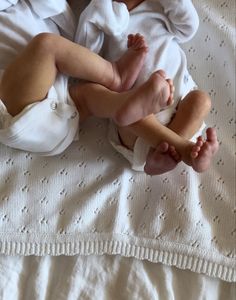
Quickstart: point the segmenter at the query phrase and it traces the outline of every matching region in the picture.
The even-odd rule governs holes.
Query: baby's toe
[[[133,45],[135,38],[133,34],[129,34],[131,35],[128,35],[127,46],[129,48]]]
[[[193,146],[192,151],[193,152],[198,152],[202,149],[201,148],[200,146],[196,144],[196,145]]]
[[[198,152],[192,151],[190,154],[193,159],[197,158],[198,156]]]
[[[167,104],[169,106],[173,104],[174,100],[174,94],[172,93],[170,93],[170,95],[168,99]]]
[[[162,70],[159,70],[155,73],[157,73],[162,77],[165,79],[166,78],[166,74],[164,70],[160,69]]]
[[[216,130],[215,128],[209,128],[206,130],[207,138],[209,141],[217,141],[217,137]]]
[[[204,142],[202,138],[200,136],[197,140],[196,144],[195,145],[196,147],[200,147],[201,148],[203,146]]]

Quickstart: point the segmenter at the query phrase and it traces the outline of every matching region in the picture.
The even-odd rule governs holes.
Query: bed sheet
[[[51,257],[47,256],[43,257],[0,257],[0,300],[98,300],[191,300],[235,300],[236,285],[214,278],[161,264],[155,264],[147,261],[143,261],[132,258],[127,258],[119,256],[101,256],[91,255],[93,256]]]
[[[72,257],[11,257],[1,256],[2,275],[5,279],[15,274],[14,283],[22,287],[18,289],[19,299],[32,299],[30,293],[23,297],[23,291],[31,270],[35,274],[33,280],[35,299],[53,299],[54,295],[59,295],[63,299],[70,299],[70,293],[84,293],[82,299],[93,299],[86,291],[86,285],[80,289],[76,284],[81,274],[79,266],[88,267],[99,277],[96,267],[105,268],[106,272],[116,265],[120,270],[117,275],[103,281],[109,286],[106,290],[100,284],[96,289],[98,293],[108,293],[103,299],[109,299],[109,293],[117,293],[116,278],[127,278],[127,282],[123,284],[125,296],[121,294],[120,299],[139,299],[135,292],[140,293],[140,299],[144,299],[150,292],[154,299],[158,299],[156,295],[166,295],[159,299],[177,299],[178,292],[184,298],[177,286],[186,285],[186,280],[192,282],[192,289],[198,287],[194,295],[198,299],[211,299],[204,296],[208,284],[220,299],[225,292],[233,300],[234,285],[223,283],[219,280],[187,271],[178,270],[168,265],[210,275],[229,281],[235,281],[235,206],[234,173],[233,169],[235,132],[234,103],[235,92],[234,81],[234,17],[235,5],[233,1],[193,1],[200,15],[201,25],[198,34],[194,40],[184,46],[188,59],[191,73],[201,87],[209,92],[213,99],[213,106],[207,124],[217,127],[220,143],[220,150],[212,168],[207,174],[198,176],[182,165],[174,173],[159,177],[163,189],[156,198],[156,178],[141,175],[131,171],[127,162],[110,147],[106,138],[107,122],[95,119],[86,122],[80,130],[80,141],[74,144],[60,157],[43,159],[28,153],[21,153],[0,145],[1,169],[0,185],[1,207],[1,253],[15,255],[64,255],[76,255]],[[61,274],[61,290],[57,290],[57,279],[51,277],[53,269]],[[155,235],[151,237],[149,223],[151,210],[157,223],[150,223],[155,230]],[[135,194],[130,192],[127,182],[137,189],[140,181],[143,187]],[[143,269],[142,278],[138,280],[138,272],[131,272],[131,265],[135,270]],[[176,218],[176,223],[166,225],[166,217]],[[48,236],[48,231],[51,226],[55,229],[56,235]],[[138,290],[139,283],[150,288],[146,291]],[[53,205],[46,215],[44,210],[50,201]],[[149,237],[142,243],[135,237]],[[178,252],[173,243],[166,243],[166,237],[169,242],[175,241],[178,245]],[[10,290],[6,283],[3,289],[6,295]],[[118,256],[93,256],[106,253]],[[108,185],[116,189],[116,194],[112,193]],[[160,278],[156,275],[165,273],[169,274]],[[95,277],[91,284],[100,283]],[[20,215],[21,223],[14,221]],[[189,209],[195,209],[195,214],[190,213]],[[73,209],[79,212],[75,217]],[[118,231],[122,236],[113,235]],[[91,256],[78,256],[77,253]],[[175,211],[174,215],[170,214],[170,210]],[[65,266],[71,267],[65,272]],[[51,186],[58,186],[57,191]],[[160,261],[166,265],[156,264]],[[170,194],[170,186],[174,187]],[[169,255],[177,252],[177,256]],[[162,284],[158,286],[158,278]],[[117,243],[122,238],[122,244]],[[10,203],[14,203],[13,210]]]

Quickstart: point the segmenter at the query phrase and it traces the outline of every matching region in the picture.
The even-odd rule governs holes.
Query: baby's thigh
[[[54,59],[52,55],[44,53],[47,50],[40,46],[39,38],[35,37],[32,41],[24,50],[6,69],[3,74],[0,87],[0,98],[7,108],[8,112],[12,115],[16,115],[26,106],[35,102],[43,100],[46,96],[50,88],[54,83],[57,73]]]
[[[210,97],[206,92],[199,90],[194,90],[192,91],[191,91],[179,102],[178,107],[178,111],[182,110],[180,111],[186,112],[187,116],[190,112],[197,114],[195,115],[200,116],[204,117],[209,113],[211,106],[211,101]]]

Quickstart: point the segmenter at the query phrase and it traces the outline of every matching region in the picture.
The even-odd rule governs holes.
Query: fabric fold
[[[1,10],[5,10],[7,9],[13,5],[18,4],[16,3],[20,0],[1,0],[0,5],[0,12]]]
[[[75,42],[79,43],[79,44],[84,46],[97,53],[99,53],[103,45],[104,39],[104,34],[109,35],[118,36],[125,32],[128,26],[129,22],[129,13],[125,4],[123,3],[113,2],[110,0],[92,0],[86,8],[81,14],[80,18],[79,23],[75,37]]]
[[[66,0],[29,0],[30,3],[34,11],[40,18],[45,19],[59,14],[66,10],[66,6],[67,6]]]

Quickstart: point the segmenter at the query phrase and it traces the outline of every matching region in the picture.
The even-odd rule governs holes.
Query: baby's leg
[[[181,147],[181,141],[178,135],[174,134],[166,127],[159,123],[154,115],[150,115],[144,119],[129,126],[125,127],[119,128],[119,134],[121,141],[123,145],[131,150],[133,150],[137,137],[143,138],[150,146],[150,150],[148,154],[146,159],[146,163],[144,169],[145,173],[152,175],[159,175],[168,172],[176,167],[179,162],[181,158],[175,148],[171,143],[177,143]]]
[[[211,106],[211,100],[209,96],[204,92],[197,90],[191,92],[179,103],[177,111],[175,115],[172,120],[168,126],[169,128],[179,135],[187,139],[189,139],[193,137],[195,133],[199,130],[203,123],[210,110]]]
[[[174,117],[168,127],[175,132],[184,138],[189,139],[198,131],[210,109],[211,103],[209,96],[203,92],[199,91],[191,91],[179,104],[178,109]],[[165,153],[165,155],[161,154],[157,147],[156,152],[150,152],[147,158],[145,169],[147,174],[160,174],[160,171],[169,171],[169,166],[174,168],[178,161],[171,156]],[[192,165],[196,171],[204,168],[196,165],[202,164],[197,160],[193,160]],[[204,166],[207,165],[205,157],[204,162]]]
[[[192,167],[196,172],[202,172],[208,169],[212,159],[219,148],[215,130],[210,127],[207,131],[207,140],[203,141],[202,137],[198,139],[196,145],[188,141],[200,128],[211,107],[211,102],[209,96],[203,92],[199,91],[191,91],[180,103],[178,109],[167,129],[157,121],[154,116],[151,116],[126,128],[127,132],[126,136],[123,129],[121,136],[130,148],[133,146],[137,136],[140,136],[148,142],[156,151],[151,150],[148,155],[145,167],[145,172],[152,175],[165,173],[176,166],[180,158],[176,155],[176,150],[184,162]],[[161,151],[163,140],[175,148],[175,152]]]
[[[200,145],[199,142],[195,144],[171,130],[167,127],[163,125],[156,119],[154,115],[151,115],[137,122],[126,127],[131,133],[144,139],[149,145],[155,149],[158,149],[157,153],[158,153],[160,145],[164,142],[174,147],[173,150],[174,150],[173,155],[171,153],[167,153],[175,160],[177,165],[180,157],[187,165],[192,166],[195,171],[200,172],[205,171],[209,166],[212,159],[218,148],[218,144],[216,136],[213,129],[208,129],[207,134],[207,141]],[[166,169],[165,167],[166,155],[157,155],[153,151],[148,157],[145,170],[152,170],[156,167],[153,166],[155,161],[157,165],[157,174],[163,173],[169,170],[170,163],[168,161]],[[176,157],[176,151],[180,155]],[[154,175],[153,170],[150,174]],[[159,166],[163,167],[162,171]],[[165,160],[160,162],[160,159]]]
[[[168,128],[172,131],[185,139],[189,139],[198,131],[202,124],[206,116],[209,112],[211,103],[209,96],[203,92],[199,91],[192,91],[181,101],[179,105],[176,113],[174,117],[168,126]],[[131,132],[130,128],[123,128],[121,131],[122,136],[127,142],[130,146],[128,147],[131,148],[131,140],[133,145],[134,145],[135,138],[140,135],[133,135]],[[156,120],[154,116],[150,116],[145,122],[142,121],[141,127],[145,128],[146,126],[150,127],[152,123],[154,128],[156,128]],[[171,86],[172,99],[173,101],[173,86]],[[139,131],[139,125],[140,123],[135,124],[135,125]],[[127,133],[128,138],[129,139],[125,138]],[[154,145],[152,142],[151,144],[153,147]],[[142,134],[145,136],[145,133]]]
[[[152,175],[157,175],[165,173],[171,170],[176,167],[176,166],[180,160],[180,156],[176,151],[174,147],[165,142],[159,144],[155,149],[151,147],[147,157],[145,166],[144,170],[147,174]],[[133,133],[129,127],[118,127],[119,136],[122,143],[127,149],[133,150],[136,140],[140,132],[139,122],[136,124],[137,128]],[[173,103],[174,86],[172,80],[167,79],[170,89],[170,96],[168,100],[169,105]],[[154,123],[157,121],[154,115],[149,116],[149,121],[151,118]],[[145,122],[141,126],[143,131],[144,128],[143,136],[145,136]],[[161,70],[159,73],[165,79],[165,72]],[[146,133],[148,136],[148,131]]]
[[[82,120],[92,115],[103,118],[112,118],[114,122],[120,126],[126,126],[139,120],[154,112],[159,112],[160,109],[172,103],[172,92],[170,83],[165,80],[162,76],[162,71],[158,71],[153,73],[147,81],[141,86],[135,89],[125,92],[119,93],[111,91],[101,85],[89,83],[80,83],[77,85],[70,87],[70,94],[76,105],[80,113],[80,119]]]
[[[139,36],[136,37],[124,57],[116,63],[111,63],[85,48],[78,45],[62,37],[48,33],[42,33],[34,38],[25,49],[5,71],[1,82],[0,91],[0,96],[7,108],[10,114],[16,115],[27,105],[34,102],[43,100],[54,82],[58,71],[65,74],[82,79],[100,83],[114,90],[119,90],[127,87],[127,80],[131,86],[135,81],[144,59],[147,48],[143,38]],[[141,64],[136,64],[139,57],[142,62]]]

